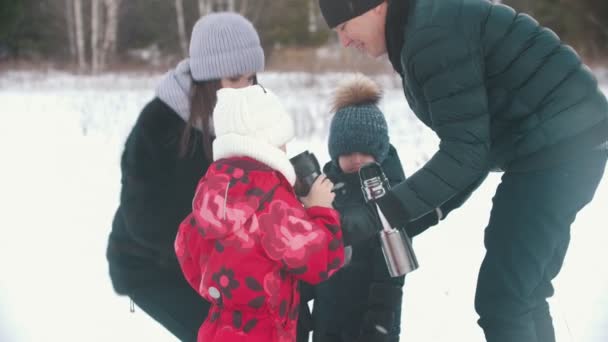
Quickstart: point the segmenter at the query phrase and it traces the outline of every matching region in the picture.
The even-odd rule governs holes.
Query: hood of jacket
[[[247,157],[219,159],[211,165],[202,180],[198,184],[193,202],[193,213],[192,218],[198,230],[204,239],[221,239],[232,234],[242,235],[241,238],[247,239],[257,234],[253,234],[259,227],[255,214],[264,208],[267,203],[272,199],[274,192],[278,186],[286,186],[293,190],[285,177],[279,172],[262,163]]]

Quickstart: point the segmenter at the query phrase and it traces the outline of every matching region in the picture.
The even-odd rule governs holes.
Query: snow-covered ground
[[[120,179],[119,159],[124,140],[143,105],[151,98],[158,75],[108,75],[95,77],[73,76],[60,73],[21,73],[0,74],[0,97],[2,124],[0,128],[0,188],[2,211],[0,218],[0,341],[174,341],[173,337],[140,310],[129,313],[129,299],[113,294],[107,271],[105,248],[113,214],[118,202]],[[473,300],[477,269],[483,256],[483,229],[488,219],[492,196],[501,175],[491,176],[463,207],[439,225],[416,239],[415,246],[421,268],[409,276],[406,282],[402,341],[483,341],[483,335],[476,323]],[[572,242],[563,270],[555,282],[557,295],[550,301],[559,342],[608,342],[608,268],[603,264],[608,258],[608,232],[605,217],[608,206],[608,180],[606,176],[597,192],[594,202],[582,211],[572,229]],[[328,97],[341,75],[280,74],[266,73],[260,76],[261,82],[282,96],[298,121],[298,137],[288,148],[292,155],[307,149],[314,151],[322,162],[328,161],[326,144]],[[437,138],[414,118],[407,106],[397,78],[386,76],[377,79],[387,91],[382,106],[387,115],[392,142],[397,146],[408,175],[412,173],[436,150]],[[608,82],[603,89],[608,94]]]

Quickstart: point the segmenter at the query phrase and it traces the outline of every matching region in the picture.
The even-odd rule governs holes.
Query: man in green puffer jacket
[[[569,242],[571,225],[580,209],[590,202],[604,172],[608,153],[608,103],[598,87],[596,79],[571,48],[563,44],[553,32],[541,26],[532,18],[503,5],[497,5],[485,0],[320,0],[321,11],[329,26],[337,32],[343,46],[356,48],[376,58],[387,53],[393,67],[402,77],[405,95],[416,116],[435,132],[440,140],[439,150],[419,171],[393,189],[380,203],[394,225],[403,225],[412,237],[429,227],[407,225],[457,196],[466,198],[490,171],[504,171],[502,181],[496,191],[489,223],[485,231],[486,254],[479,273],[475,304],[487,341],[534,342],[556,341],[546,298],[553,295],[552,279],[559,273]]]

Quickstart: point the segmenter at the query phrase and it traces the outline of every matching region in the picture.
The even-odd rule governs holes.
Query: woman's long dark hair
[[[212,114],[217,101],[217,92],[221,87],[221,80],[217,79],[202,81],[196,81],[192,79],[192,85],[190,91],[190,115],[181,137],[179,156],[183,158],[188,156],[192,156],[202,147],[203,152],[207,160],[213,161],[212,143],[215,137],[210,125]],[[199,135],[202,141],[198,141],[195,131],[198,127],[202,129],[202,134]],[[254,76],[253,84],[257,84],[257,76]]]
[[[212,161],[212,143],[213,139],[212,132],[209,126],[211,117],[217,100],[216,92],[221,88],[221,80],[196,81],[192,80],[190,92],[190,115],[181,137],[180,149],[179,153],[180,157],[192,156],[202,147],[205,156],[207,160]],[[200,128],[203,134],[196,134],[195,129]]]

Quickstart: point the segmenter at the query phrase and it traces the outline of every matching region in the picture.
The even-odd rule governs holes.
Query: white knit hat
[[[222,158],[238,156],[246,156],[257,160],[281,172],[293,186],[295,179],[295,173],[291,164],[285,153],[280,148],[293,138],[295,133],[294,121],[279,99],[273,92],[258,85],[238,89],[222,88],[217,93],[217,103],[214,109],[213,116],[214,127],[216,138],[213,143],[213,153],[215,161]]]

